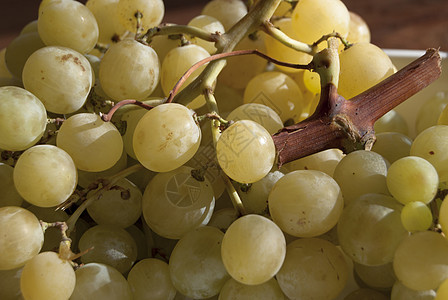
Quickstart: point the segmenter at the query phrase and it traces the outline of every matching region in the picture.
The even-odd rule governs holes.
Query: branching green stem
[[[280,42],[284,45],[297,51],[313,55],[318,51],[317,44],[309,45],[305,43],[296,40],[292,38],[287,35],[282,31],[274,26],[269,20],[268,20],[263,23],[262,29],[268,34],[275,39]]]
[[[185,34],[194,37],[199,38],[206,41],[213,42],[217,42],[222,34],[218,32],[214,33],[211,33],[207,31],[196,27],[185,25],[164,24],[150,29],[143,35],[141,39],[149,44],[153,37],[163,35],[183,35]]]

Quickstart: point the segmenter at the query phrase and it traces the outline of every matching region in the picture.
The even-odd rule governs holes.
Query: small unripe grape
[[[401,213],[401,217],[402,223],[405,229],[411,232],[416,231],[422,231],[426,230],[431,226],[433,219],[431,211],[429,207],[422,202],[418,201],[408,202],[403,208]]]

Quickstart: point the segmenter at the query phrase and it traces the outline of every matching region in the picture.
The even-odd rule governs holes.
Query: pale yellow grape
[[[76,285],[70,300],[90,300],[94,299],[99,300],[132,300],[132,294],[128,283],[123,275],[114,268],[105,264],[97,263],[90,263],[82,266],[75,272],[76,278]]]
[[[409,156],[412,141],[409,137],[398,132],[384,132],[376,134],[376,140],[371,150],[379,154],[385,158],[390,163],[392,163],[399,159],[404,157]]]
[[[147,110],[143,108],[139,108],[128,111],[121,116],[121,121],[126,122],[126,133],[122,136],[123,140],[124,148],[125,152],[130,156],[135,159],[137,159],[134,151],[133,144],[133,137],[135,129],[138,123],[142,117],[146,114]]]
[[[337,227],[339,242],[345,253],[354,261],[358,263],[370,266],[377,266],[392,262],[395,251],[399,244],[408,234],[401,223],[400,215],[402,207],[395,199],[389,196],[378,194],[365,194],[347,205],[341,215]]]
[[[23,208],[14,206],[10,206],[0,208],[0,236],[2,237],[0,240],[0,251],[2,254],[0,257],[0,270],[11,270],[22,266],[29,260],[40,252],[44,239],[44,234],[39,221],[34,214]]]
[[[202,9],[201,14],[211,16],[217,19],[221,22],[224,27],[226,31],[228,30],[242,18],[247,14],[247,8],[244,2],[240,0],[212,0],[207,3]]]
[[[407,125],[406,121],[403,116],[399,114],[396,110],[392,109],[385,114],[381,117],[374,123],[374,127],[375,133],[396,132],[400,133],[404,135],[408,135],[409,131],[408,125]]]
[[[163,61],[167,53],[174,48],[178,47],[182,44],[181,43],[180,39],[174,39],[169,36],[165,35],[157,35],[153,37],[152,37],[150,42],[150,46],[155,50],[159,58],[160,62],[164,62]],[[174,25],[169,23],[165,25],[167,26]]]
[[[382,49],[373,44],[362,42],[361,43],[357,43],[340,53],[339,57],[340,61],[340,73],[338,89],[338,93],[346,99],[349,99],[357,95],[378,83],[394,73],[395,68],[389,57],[387,55]]]
[[[274,278],[262,284],[256,285],[246,285],[239,282],[231,278],[225,284],[221,290],[218,300],[249,300],[253,299],[264,300],[283,300],[285,299],[284,295],[277,282]]]
[[[401,212],[401,217],[402,223],[405,229],[411,232],[427,230],[432,224],[433,218],[430,208],[422,202],[418,201],[413,201],[415,202],[410,202],[406,203]]]
[[[148,258],[140,261],[132,267],[127,277],[128,282],[131,289],[134,300],[171,300],[175,298],[176,290],[171,281],[169,268],[167,263],[166,263],[161,260],[153,258]]]
[[[350,43],[369,42],[370,42],[371,38],[370,30],[368,25],[364,19],[359,15],[355,12],[349,11],[350,18],[349,25],[349,29],[348,34],[346,38]]]
[[[99,115],[92,113],[79,113],[68,118],[62,125],[59,130],[56,142],[58,147],[67,151],[73,159],[78,169],[86,171],[95,172],[103,171],[113,166],[120,159],[123,149],[123,142],[120,134],[116,127],[111,123],[102,121]]]
[[[425,231],[415,233],[405,238],[398,247],[395,252],[393,264],[395,273],[398,279],[407,287],[414,290],[425,290],[436,289],[444,280],[448,278],[448,242],[445,237],[433,231]]]
[[[374,152],[363,150],[359,150],[352,152],[342,158],[334,170],[333,177],[341,188],[344,201],[346,205],[350,203],[360,196],[367,193],[379,193],[388,195],[389,193],[386,182],[387,171],[389,164],[382,156]]]
[[[403,204],[406,204],[413,201],[419,201],[425,204],[429,203],[434,197],[436,195],[439,183],[438,175],[436,169],[426,160],[420,157],[414,156],[407,156],[396,161],[389,167],[386,180],[387,180],[387,186],[392,196]]]
[[[11,206],[19,206],[23,203],[23,199],[18,193],[14,185],[13,178],[13,174],[14,168],[4,163],[0,163],[0,189],[2,192],[0,195],[0,207]]]
[[[226,118],[228,120],[238,121],[239,120],[251,120],[256,122],[263,126],[271,135],[279,131],[283,126],[282,121],[276,112],[271,108],[263,104],[255,103],[246,103],[232,110]]]
[[[211,33],[214,34],[220,33],[222,35],[225,31],[224,26],[215,18],[211,16],[205,15],[198,15],[189,21],[187,25],[189,26],[196,27]],[[209,42],[198,38],[192,38],[192,42],[202,47],[206,50],[211,54],[214,54],[217,50],[213,42]]]
[[[155,89],[159,81],[159,77],[160,67],[158,57],[155,51],[150,47],[132,39],[125,39],[111,46],[105,54],[100,63],[99,78],[102,88],[107,95],[116,101],[128,99],[145,100]]]
[[[272,37],[268,35],[265,38],[266,53],[270,56],[280,61],[296,64],[302,64],[304,65],[310,63],[313,57],[309,54],[297,51],[291,48],[286,46],[277,40]],[[278,28],[287,35],[293,38],[296,38],[295,33],[292,22],[290,18],[281,18],[273,21],[273,25]],[[275,67],[282,71],[286,72],[297,73],[301,70],[288,67],[280,66]]]
[[[304,157],[296,160],[284,165],[284,166],[288,171],[303,170],[317,170],[325,173],[329,175],[329,176],[333,176],[334,171],[336,167],[339,162],[344,156],[343,152],[338,149],[327,149]]]
[[[60,114],[66,114],[75,112],[83,106],[91,89],[92,81],[92,73],[90,63],[84,56],[77,52],[68,48],[51,46],[42,48],[34,52],[28,59],[23,69],[22,78],[24,87],[39,98],[43,103],[48,111]]]
[[[62,1],[54,1],[41,9],[38,18],[38,29],[39,35],[44,43],[48,46],[60,46],[67,47],[84,54],[90,52],[94,47],[98,40],[99,31],[97,22],[92,12],[84,5],[78,1],[68,0]]]
[[[222,231],[225,232],[228,228],[235,220],[239,218],[238,212],[232,207],[226,207],[228,208],[224,208],[214,211],[214,212],[208,224],[206,225],[216,227]],[[247,207],[245,206],[245,207],[247,211]]]
[[[53,145],[37,145],[26,150],[19,158],[16,164],[13,175],[15,187],[21,196],[28,202],[35,205],[43,207],[49,207],[56,206],[67,200],[76,188],[77,180],[77,173],[75,164],[69,154],[63,150]]]
[[[168,103],[157,106],[146,113],[140,120],[135,128],[133,138],[133,146],[135,154],[139,162],[149,170],[157,172],[165,172],[173,170],[181,166],[194,156],[199,147],[201,139],[201,130],[193,118],[193,111],[180,104],[174,103]]]
[[[37,19],[32,21],[31,21],[28,23],[21,29],[20,34],[24,34],[32,32],[36,32],[38,31],[37,24],[38,23]]]
[[[23,299],[22,294],[20,288],[20,278],[23,268],[23,267],[10,270],[0,270],[0,298],[3,299],[8,300]]]
[[[143,215],[146,222],[153,231],[161,236],[172,239],[179,239],[188,232],[201,225],[207,224],[213,212],[215,202],[213,188],[208,180],[198,181],[191,176],[192,167],[183,166],[172,171],[159,173],[151,180],[144,192],[142,204]]]
[[[445,279],[440,285],[437,290],[437,294],[436,295],[435,300],[443,300],[448,298],[448,279]]]
[[[225,173],[234,180],[241,183],[252,183],[258,181],[268,174],[274,164],[275,156],[275,147],[271,135],[262,126],[255,122],[250,120],[241,120],[234,123],[223,132],[218,141],[216,147],[216,151],[219,164]]]
[[[345,37],[346,37],[349,31],[349,26],[350,18],[348,10],[342,1],[336,0],[301,0],[296,6],[292,14],[292,18],[291,22],[295,32],[295,38],[306,43],[312,43],[316,41],[324,35],[336,32]]]
[[[433,290],[429,290],[417,291],[407,287],[403,285],[398,279],[393,286],[391,292],[391,296],[390,300],[407,300],[411,299],[416,300],[434,300],[436,296],[436,292]]]
[[[225,283],[230,277],[225,268],[221,258],[221,246],[224,233],[215,227],[205,226],[194,229],[181,238],[176,245],[171,254],[169,264],[169,269],[172,283],[178,292],[189,297],[202,299],[211,297],[217,295]]]
[[[40,2],[38,11],[38,15],[40,15],[42,10],[47,6],[53,3],[65,1],[67,0],[43,0],[41,1]]]
[[[318,73],[312,72],[308,70],[304,70],[303,75],[303,80],[304,84],[309,91],[315,94],[316,94],[320,93],[321,89],[320,82],[320,77]]]
[[[301,115],[304,104],[302,92],[292,78],[285,74],[277,71],[270,72],[264,72],[251,79],[247,85],[244,92],[244,103],[261,103],[273,109],[280,117],[283,122],[292,119],[297,122]]]
[[[136,243],[137,247],[137,261],[139,261],[148,257],[148,244],[151,242],[146,240],[146,237],[143,231],[139,227],[135,226],[140,224],[136,223],[124,229],[132,236],[132,237]],[[151,249],[152,251],[152,246]]]
[[[4,79],[13,78],[13,76],[7,68],[5,60],[6,48],[4,48],[0,50],[0,78],[6,78]]]
[[[444,182],[448,180],[448,151],[446,151],[448,144],[448,125],[437,125],[426,129],[415,138],[411,146],[410,155],[422,157],[431,163],[437,170],[440,182]]]
[[[161,84],[164,94],[167,96],[184,73],[195,63],[210,56],[210,54],[203,48],[194,44],[174,48],[167,53],[162,63],[160,74],[161,78]],[[206,65],[203,65],[195,70],[182,85],[181,90],[194,80],[204,69]],[[190,105],[193,110],[205,104],[205,100],[203,95],[196,97]]]
[[[137,20],[135,15],[138,11],[142,14],[141,23],[141,28],[143,32],[146,32],[147,30],[160,24],[164,16],[165,9],[164,4],[162,0],[119,0],[118,3],[116,12],[117,16],[116,16],[120,22],[128,31],[135,32],[137,31]]]
[[[341,292],[347,282],[349,270],[343,254],[336,246],[326,240],[315,238],[306,238],[296,240],[288,244],[286,252],[285,260],[281,268],[276,277],[282,290],[288,298],[292,300],[299,299],[314,299],[318,300],[333,299]]]
[[[42,41],[37,32],[29,32],[31,33],[22,34],[18,36],[7,45],[5,56],[5,62],[8,69],[11,74],[20,79],[22,78],[22,71],[28,57],[35,51],[41,48],[45,47],[45,45]]]
[[[438,220],[441,226],[441,228],[444,234],[447,235],[448,233],[448,201],[443,201],[442,202],[441,206],[440,204]],[[443,199],[445,200],[447,198]]]
[[[51,300],[68,299],[74,290],[76,279],[75,272],[69,261],[60,258],[57,253],[48,251],[49,252],[43,252],[34,257],[26,263],[21,275],[21,279],[20,284],[23,297],[27,300]]]
[[[364,284],[371,288],[381,291],[388,291],[393,286],[396,281],[396,278],[393,269],[393,263],[388,263],[383,265],[375,266],[368,266],[357,263],[354,263],[354,271],[359,278],[362,282]]]
[[[361,300],[359,299],[368,300],[388,300],[388,297],[384,294],[376,290],[368,288],[360,288],[352,292],[343,299],[346,300]]]
[[[225,234],[222,243],[221,253],[223,262],[227,270],[233,279],[241,283],[249,285],[258,285],[266,282],[276,275],[283,263],[286,252],[286,245],[284,235],[278,226],[273,222],[267,218],[257,215],[246,215],[236,220],[228,229]]]
[[[14,151],[24,150],[32,146],[37,143],[44,133],[47,121],[47,114],[44,106],[38,98],[26,90],[22,88],[11,86],[0,87],[0,148],[5,150]]]
[[[442,123],[438,123],[438,121],[448,103],[448,92],[438,92],[428,99],[423,104],[418,111],[416,119],[416,130],[417,134],[421,132],[425,129],[438,124],[440,125]]]
[[[116,16],[117,12],[117,7],[119,0],[88,0],[85,5],[93,14],[97,22],[99,31],[98,42],[101,43],[110,44],[116,36],[120,36],[125,33],[126,29],[118,20]]]
[[[90,228],[84,233],[79,241],[79,249],[81,252],[93,247],[93,248],[81,257],[81,261],[86,264],[94,262],[107,264],[115,268],[123,274],[127,273],[129,271],[136,260],[137,256],[137,247],[136,243],[130,234],[123,229],[115,226],[107,225],[97,225]]]
[[[315,237],[328,231],[335,226],[341,214],[344,205],[341,190],[335,180],[328,175],[322,172],[313,170],[299,170],[287,174],[277,181],[273,187],[269,195],[269,211],[271,216],[274,221],[284,232],[297,237]]]

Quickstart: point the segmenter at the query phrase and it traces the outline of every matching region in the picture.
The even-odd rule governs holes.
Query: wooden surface
[[[425,49],[431,47],[440,47],[442,51],[448,51],[448,0],[343,0],[348,9],[360,14],[370,26],[372,37],[372,42],[381,47],[386,48],[419,49]],[[0,0],[0,49],[4,47],[17,35],[21,28],[29,22],[37,18],[37,10],[40,0]],[[184,24],[201,12],[201,6],[208,0],[164,0],[166,8],[165,21]]]

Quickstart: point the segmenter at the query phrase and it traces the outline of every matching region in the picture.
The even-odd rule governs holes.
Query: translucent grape
[[[171,300],[175,298],[176,290],[171,282],[168,264],[158,259],[152,258],[148,258],[137,262],[130,271],[127,278],[134,300]]]
[[[92,13],[86,6],[79,2],[70,0],[67,1],[53,1],[40,9],[38,20],[38,29],[39,35],[43,41],[48,46],[60,46],[67,47],[84,54],[90,52],[94,47],[98,40],[99,31],[95,17]]]
[[[189,21],[187,25],[199,28],[211,33],[221,33],[221,34],[225,32],[224,26],[215,18],[211,16],[205,15],[198,15]],[[192,38],[192,42],[198,45],[207,50],[210,54],[214,54],[216,51],[216,49],[213,42],[209,42],[198,38]]]
[[[134,152],[133,143],[133,137],[135,129],[140,119],[146,114],[147,110],[143,108],[137,108],[125,113],[120,117],[122,121],[126,122],[126,131],[123,137],[124,151],[130,156],[135,159],[137,159]]]
[[[402,223],[405,229],[411,232],[416,231],[423,231],[428,229],[432,224],[433,219],[431,211],[424,203],[419,201],[410,202],[405,205],[401,213],[401,217]]]
[[[112,43],[114,37],[123,35],[127,29],[116,19],[117,11],[117,7],[119,0],[88,0],[85,5],[93,14],[97,22],[99,31],[98,42],[108,44]]]
[[[174,239],[179,239],[188,232],[203,224],[207,224],[213,212],[215,202],[213,190],[207,179],[203,181],[198,181],[191,176],[192,168],[183,166],[175,170],[157,174],[150,182],[144,192],[142,206],[144,219],[151,229],[156,233],[164,237]]]
[[[382,293],[378,291],[372,289],[366,288],[360,288],[352,292],[343,299],[346,300],[357,300],[361,299],[376,300],[388,300],[388,297]]]
[[[137,261],[143,260],[144,259],[148,257],[148,245],[150,242],[149,240],[148,242],[144,233],[140,228],[136,226],[136,224],[134,224],[124,229],[131,235],[131,236],[134,240],[136,242],[137,248]],[[138,222],[137,224],[140,225]]]
[[[279,286],[277,281],[273,278],[266,282],[262,284],[256,285],[249,285],[243,284],[231,278],[225,284],[221,290],[219,296],[219,300],[234,300],[232,299],[247,300],[255,299],[264,300],[268,300],[272,299],[279,300],[284,300],[285,298],[283,293]]]
[[[400,133],[404,135],[408,135],[409,131],[408,125],[407,125],[406,121],[403,116],[399,114],[396,110],[392,109],[385,114],[374,123],[374,127],[375,133],[394,132]]]
[[[10,206],[0,208],[0,236],[2,237],[0,240],[0,251],[2,254],[0,257],[0,270],[10,270],[18,268],[24,265],[29,260],[39,253],[43,244],[44,238],[44,234],[39,222],[35,215],[23,208],[14,206]]]
[[[256,122],[263,126],[270,134],[273,134],[280,130],[283,126],[282,121],[276,112],[271,108],[265,105],[257,103],[248,103],[240,106],[236,108],[227,115],[227,120],[239,121],[237,120],[251,120]]]
[[[397,160],[404,157],[409,156],[411,147],[412,141],[409,137],[398,132],[385,132],[376,134],[376,140],[371,150],[379,154],[385,158],[389,163],[393,163]]]
[[[314,238],[306,238],[296,240],[288,244],[286,252],[285,260],[281,268],[276,277],[282,290],[289,299],[334,299],[343,289],[347,281],[349,270],[342,252],[336,246],[325,240]]]
[[[20,268],[8,270],[0,270],[0,298],[7,300],[24,299],[23,298],[20,288],[20,279],[23,268],[24,267],[20,267]]]
[[[438,220],[441,226],[441,228],[445,235],[448,234],[448,201],[442,201],[442,204],[440,205],[439,212]]]
[[[40,100],[28,91],[22,88],[11,86],[0,87],[0,148],[5,150],[14,151],[24,150],[34,145],[42,136],[45,130],[47,121],[47,114],[44,106]]]
[[[421,132],[425,129],[438,124],[442,124],[438,121],[448,103],[448,92],[438,92],[431,97],[425,101],[418,111],[416,118],[416,130],[417,134]]]
[[[301,170],[289,173],[279,179],[273,187],[269,195],[269,211],[273,220],[284,232],[297,237],[315,237],[328,231],[335,226],[342,212],[344,204],[340,188],[334,179],[322,172],[313,170]]]
[[[90,263],[82,266],[75,272],[76,278],[76,286],[70,298],[72,300],[86,300],[97,299],[120,300],[132,300],[132,294],[128,283],[121,273],[109,265],[97,263]]]
[[[38,23],[37,19],[28,23],[24,26],[20,32],[20,35],[32,32],[36,32],[38,31],[37,24]],[[44,2],[46,1],[42,1],[40,2]]]
[[[433,290],[416,291],[407,287],[397,280],[393,286],[391,292],[391,300],[406,300],[410,299],[419,300],[434,300],[436,296],[436,292]]]
[[[74,290],[76,279],[75,272],[71,264],[66,260],[61,259],[56,252],[42,252],[34,257],[26,263],[21,275],[21,279],[20,283],[23,296],[25,299],[42,300],[51,300],[68,299]]]
[[[272,167],[275,159],[275,147],[271,135],[260,125],[254,121],[246,120],[241,120],[234,123],[223,132],[218,141],[216,147],[216,151],[219,164],[225,173],[234,180],[241,183],[252,183],[258,181],[268,174]]]
[[[342,151],[338,149],[329,149],[327,150],[321,151],[311,155],[309,155],[286,164],[284,166],[288,171],[303,170],[315,170],[323,172],[330,176],[333,176],[334,171],[337,165],[344,156]]]
[[[411,289],[421,291],[435,289],[448,277],[448,242],[445,237],[433,231],[425,231],[415,233],[405,238],[399,245],[395,252],[393,264],[397,279],[407,287]]]
[[[257,215],[245,215],[234,222],[228,229],[225,234],[222,242],[221,253],[223,262],[227,270],[233,279],[241,283],[249,285],[256,285],[264,283],[271,279],[278,272],[284,261],[286,250],[286,245],[284,236],[280,229],[275,223],[264,217]]]
[[[202,9],[201,14],[211,16],[219,20],[227,31],[243,17],[247,14],[247,8],[243,1],[237,0],[212,0],[207,3]]]
[[[396,281],[396,278],[393,269],[393,263],[388,263],[383,265],[375,266],[368,266],[357,263],[354,263],[354,270],[356,274],[362,282],[364,284],[373,289],[381,291],[388,291],[393,286]]]
[[[159,81],[160,71],[160,65],[157,54],[152,48],[137,41],[132,39],[125,39],[111,46],[104,55],[100,63],[99,78],[102,88],[106,94],[114,100],[118,101],[127,99],[144,100],[154,91]]]
[[[193,118],[193,112],[184,106],[176,103],[166,103],[158,106],[150,110],[141,118],[136,127],[134,132],[133,141],[134,152],[140,163],[150,170],[157,172],[165,172],[173,170],[181,166],[193,157],[199,147],[201,139],[201,132],[199,127]]]
[[[435,300],[442,300],[447,298],[448,296],[448,279],[445,279],[440,285],[437,290],[437,294],[436,295]]]
[[[349,11],[350,18],[348,35],[346,39],[351,43],[368,42],[370,42],[371,36],[369,27],[365,20],[359,15],[355,12]]]
[[[71,157],[63,150],[55,146],[49,145],[37,145],[26,150],[19,158],[15,167],[13,176],[16,189],[23,198],[30,203],[42,207],[49,207],[56,206],[67,200],[76,188],[77,180],[77,174],[76,167]]]
[[[117,7],[117,13],[118,19],[121,23],[128,31],[135,32],[137,31],[137,20],[135,16],[138,10],[142,14],[141,23],[141,30],[144,32],[153,27],[159,25],[163,18],[165,9],[164,4],[162,0],[119,0]]]
[[[170,274],[172,282],[177,291],[189,297],[202,299],[211,297],[217,295],[225,283],[230,277],[223,264],[221,257],[221,245],[224,234],[218,228],[207,226],[194,229],[181,238],[173,250],[170,257],[169,266]]]
[[[235,220],[239,218],[238,212],[232,207],[227,207],[229,208],[224,208],[214,211],[209,223],[206,225],[216,227],[222,231],[225,232],[228,228]]]
[[[51,46],[42,48],[36,51],[28,58],[23,69],[22,78],[24,87],[39,98],[43,103],[48,111],[60,114],[67,114],[75,112],[83,106],[91,89],[92,81],[92,70],[89,62],[84,56],[77,52],[68,48]]]

